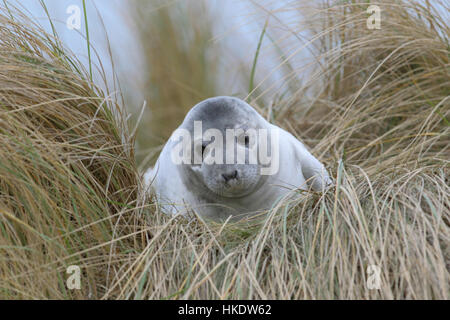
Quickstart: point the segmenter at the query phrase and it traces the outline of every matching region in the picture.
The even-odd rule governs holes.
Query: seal
[[[154,193],[163,212],[170,214],[180,214],[184,215],[193,210],[203,217],[218,220],[260,213],[271,208],[280,200],[296,193],[297,189],[321,191],[333,182],[322,163],[317,160],[298,139],[286,131],[268,122],[252,107],[238,98],[224,96],[211,98],[200,102],[189,111],[180,127],[175,131],[164,147],[154,167],[149,169],[144,176],[145,185]]]

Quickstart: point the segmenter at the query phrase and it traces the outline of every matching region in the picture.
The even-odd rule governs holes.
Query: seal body
[[[242,100],[232,97],[215,97],[201,102],[191,109],[180,126],[165,145],[154,167],[148,170],[144,177],[146,186],[154,193],[162,210],[170,214],[185,214],[192,210],[204,217],[222,221],[230,217],[237,218],[247,215],[259,213],[276,205],[280,200],[293,194],[292,190],[305,189],[322,190],[332,182],[323,165],[311,154],[301,142],[288,132],[268,122],[249,105]]]

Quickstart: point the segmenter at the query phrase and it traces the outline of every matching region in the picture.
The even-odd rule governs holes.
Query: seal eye
[[[204,152],[206,148],[206,145],[202,145],[202,158],[204,156]]]

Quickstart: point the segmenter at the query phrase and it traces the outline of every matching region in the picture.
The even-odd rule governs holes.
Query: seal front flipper
[[[290,133],[286,132],[289,136],[289,139],[294,151],[295,156],[300,165],[301,171],[307,183],[311,186],[313,190],[318,191],[323,191],[326,187],[331,186],[333,182],[323,164],[312,155],[303,144],[302,142],[297,139]]]

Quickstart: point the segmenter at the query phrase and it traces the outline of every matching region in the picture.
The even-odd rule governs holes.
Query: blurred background
[[[126,1],[116,0],[86,1],[86,17],[82,0],[26,0],[17,2],[17,7],[25,9],[50,32],[54,29],[65,45],[87,66],[89,60],[86,45],[87,34],[93,49],[92,57],[94,81],[122,91],[125,106],[131,115],[131,123],[140,122],[137,134],[137,161],[143,169],[152,163],[166,140],[183,119],[187,111],[198,102],[211,96],[232,95],[247,100],[262,111],[272,113],[273,102],[293,95],[298,89],[303,77],[298,77],[298,69],[305,76],[308,71],[308,59],[312,59],[311,46],[299,47],[299,40],[306,45],[308,37],[301,16],[312,14],[308,9],[299,7],[299,1],[294,2],[296,7],[290,7],[289,1],[247,1],[189,0],[185,1],[137,0]],[[67,21],[73,12],[67,11],[72,4],[82,9],[80,30],[67,28]],[[53,26],[48,22],[48,15],[52,18]],[[87,32],[85,16],[88,24]]]
[[[338,48],[346,39],[337,32],[331,37],[323,37],[323,33],[334,29],[342,15],[334,21],[332,15],[321,17],[321,10],[332,3],[303,1],[233,0],[226,1],[212,0],[109,0],[85,1],[87,12],[83,12],[83,0],[17,0],[17,6],[24,8],[50,32],[53,27],[66,46],[88,65],[86,42],[87,34],[94,51],[92,55],[94,80],[97,84],[109,86],[111,95],[120,91],[132,125],[139,123],[136,139],[136,158],[142,170],[154,162],[161,148],[172,132],[181,122],[189,109],[201,100],[218,95],[232,95],[248,101],[270,120],[291,130],[290,119],[294,120],[296,129],[302,131],[300,137],[318,141],[324,134],[320,125],[324,112],[330,112],[320,108],[321,99],[336,100],[338,88],[352,91],[353,77],[347,82],[341,75],[360,72],[364,61],[354,61],[333,75],[342,60],[333,60],[333,47]],[[68,9],[73,4],[81,9],[81,28],[72,30],[67,27]],[[449,12],[435,3],[443,22],[450,20]],[[427,7],[429,1],[417,1]],[[364,7],[362,18],[367,19]],[[53,26],[49,23],[48,16],[52,18]]]

